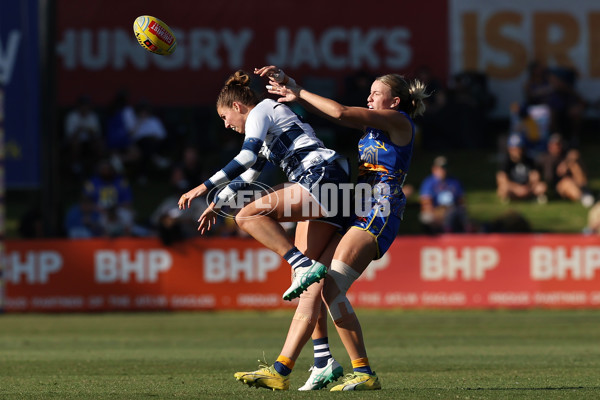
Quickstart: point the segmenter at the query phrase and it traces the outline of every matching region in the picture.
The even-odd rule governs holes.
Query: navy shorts
[[[342,185],[350,183],[349,168],[348,160],[343,159],[337,159],[330,162],[324,162],[309,169],[299,177],[296,181],[310,192],[313,197],[317,201],[328,216],[316,219],[331,224],[343,229],[347,224],[349,215],[344,214],[343,210],[349,210],[348,205],[344,206],[346,202],[350,202],[353,199],[348,190],[343,190]]]

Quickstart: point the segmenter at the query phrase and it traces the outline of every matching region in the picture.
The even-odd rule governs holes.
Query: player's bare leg
[[[291,324],[281,354],[294,360],[298,358],[302,348],[311,336],[320,317],[321,309],[326,310],[322,297],[323,281],[312,285],[302,294]],[[298,224],[296,232],[296,247],[309,257],[317,260],[325,265],[330,265],[339,237],[335,236],[336,227],[322,222],[311,221]],[[327,322],[325,313],[325,327]]]
[[[298,184],[277,186],[275,191],[264,196],[247,205],[237,214],[236,219],[238,226],[265,246],[283,257],[294,245],[291,239],[286,233],[280,222],[300,221],[322,217],[322,211],[312,196]],[[308,210],[308,215],[303,214]]]
[[[343,375],[343,367],[332,357],[329,347],[327,333],[327,324],[328,316],[326,307],[322,299],[323,281],[310,286],[307,291],[301,294],[299,303],[289,329],[281,354],[295,361],[311,335],[313,339],[314,357],[314,365],[310,367],[311,374],[303,386],[298,389],[302,391],[322,389]],[[319,239],[314,233],[309,230],[305,231],[306,222],[298,225],[296,239],[296,246],[300,249],[307,248],[306,253],[315,256],[313,250],[322,248],[324,241]],[[317,259],[322,263],[329,266],[336,247],[341,237],[334,233],[327,247]],[[307,244],[302,242],[303,237],[309,240]],[[312,221],[313,226],[320,224]]]
[[[371,369],[368,359],[361,326],[357,317],[346,296],[346,292],[350,286],[362,273],[377,254],[377,244],[374,238],[367,232],[356,229],[350,229],[345,235],[338,246],[332,262],[332,270],[326,279],[324,289],[324,297],[338,333],[351,360],[354,371],[353,375],[345,379],[343,383],[332,388],[332,391],[353,390],[375,390],[381,388],[378,377]]]
[[[236,217],[236,221],[241,228],[267,247],[276,252],[287,260],[294,270],[292,284],[283,294],[283,300],[291,300],[298,297],[311,285],[321,280],[327,274],[327,267],[319,262],[308,258],[293,245],[290,238],[285,235],[279,222],[313,220],[324,216],[324,212],[318,203],[304,187],[296,183],[280,185],[275,191],[264,196],[244,207]]]
[[[318,203],[299,183],[279,185],[274,192],[267,194],[244,207],[236,216],[236,221],[240,227],[261,243],[287,260],[294,270],[294,278],[290,287],[283,295],[283,300],[291,300],[297,297],[311,285],[321,280],[327,274],[327,267],[317,261],[308,258],[294,246],[291,240],[286,234],[279,222],[291,222],[317,219],[324,216],[323,211]]]
[[[235,374],[236,379],[251,386],[270,388],[274,390],[282,389],[286,391],[289,387],[289,378],[297,358],[302,348],[310,336],[316,323],[322,304],[321,292],[323,285],[323,280],[308,287],[307,291],[301,294],[298,306],[290,327],[287,338],[281,353],[274,365],[262,365],[257,371],[247,372],[240,372]],[[335,240],[330,250],[325,250],[337,229],[336,226],[319,221],[304,221],[297,224],[295,244],[296,248],[312,259],[317,259],[326,264],[330,263],[335,245],[339,239]]]

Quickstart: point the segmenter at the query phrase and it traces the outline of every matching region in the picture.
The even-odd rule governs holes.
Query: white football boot
[[[334,358],[330,358],[326,366],[322,368],[318,368],[314,366],[310,367],[311,374],[310,376],[304,385],[297,390],[301,391],[318,390],[326,387],[330,383],[336,380],[343,375],[343,368]]]
[[[286,291],[283,296],[283,299],[289,301],[298,297],[311,285],[321,280],[327,273],[327,267],[317,261],[313,261],[312,265],[305,267],[298,267],[294,269],[292,283],[290,287]]]

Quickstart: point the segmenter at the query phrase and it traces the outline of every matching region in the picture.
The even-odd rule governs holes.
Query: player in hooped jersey
[[[333,208],[329,201],[330,197],[342,202],[343,196],[328,197],[328,204],[322,204],[320,187],[325,183],[337,187],[349,181],[348,162],[334,151],[325,147],[315,134],[311,126],[303,122],[285,105],[270,99],[260,101],[249,85],[250,76],[242,71],[238,71],[227,80],[217,99],[217,110],[226,127],[246,136],[242,148],[238,155],[223,168],[202,184],[182,195],[179,201],[179,209],[189,207],[194,198],[207,194],[213,189],[219,189],[213,201],[199,219],[199,230],[203,233],[214,225],[221,205],[230,203],[239,190],[257,179],[265,163],[269,161],[279,166],[286,174],[291,184],[280,184],[275,190],[244,206],[236,215],[236,222],[240,227],[268,248],[285,258],[294,269],[292,284],[282,298],[289,300],[296,298],[312,284],[322,279],[328,270],[322,262],[329,263],[329,259],[318,261],[331,236],[344,225],[343,215],[330,213]],[[285,221],[304,221],[297,225],[295,243],[288,237],[280,223]]]
[[[342,384],[333,387],[331,391],[374,390],[382,388],[379,379],[370,367],[360,324],[345,293],[373,259],[381,258],[396,237],[406,202],[402,187],[411,161],[415,132],[412,118],[423,113],[425,108],[423,101],[428,95],[424,85],[417,80],[409,82],[399,75],[390,74],[379,77],[372,83],[371,92],[367,100],[368,108],[344,106],[334,101],[312,93],[299,86],[274,65],[255,70],[256,74],[269,77],[269,93],[280,95],[279,102],[297,101],[324,116],[337,123],[356,128],[365,132],[359,143],[359,182],[370,184],[372,196],[363,196],[362,200],[370,211],[365,215],[357,215],[350,221],[350,227],[341,240],[333,238],[325,252],[335,252],[324,284],[313,285],[306,295],[322,296],[311,289],[321,286],[323,299],[352,362],[353,373],[345,378]],[[282,352],[298,354],[308,339],[306,329],[312,334],[314,349],[315,364],[308,380],[299,390],[319,390],[343,374],[342,367],[332,357],[328,345],[326,319],[321,306],[319,310],[303,308],[302,297],[289,330]],[[287,375],[272,367],[264,366],[257,371],[236,373],[235,378],[252,386],[280,389],[288,389],[291,366]],[[311,322],[307,325],[299,325],[295,322],[300,319]]]

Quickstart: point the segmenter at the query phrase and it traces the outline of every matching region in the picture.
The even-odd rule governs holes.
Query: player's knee
[[[253,222],[254,222],[254,218],[252,218],[255,214],[256,216],[255,210],[257,209],[250,207],[244,207],[236,214],[235,219],[236,224],[243,230],[246,231],[245,227],[249,224]]]
[[[239,228],[240,228],[245,231],[244,227],[246,222],[248,221],[247,217],[248,216],[244,215],[244,211],[243,209],[235,215],[235,221]]]
[[[340,292],[329,272],[324,279],[325,283],[322,293],[322,298],[327,307],[329,307],[329,305],[337,295]]]
[[[340,320],[354,312],[346,294],[353,282],[361,275],[348,265],[338,260],[333,260],[324,291],[324,298],[331,316],[334,321]]]
[[[304,292],[300,296],[298,305],[293,319],[299,320],[307,322],[311,326],[316,324],[320,313],[322,301],[321,296],[322,283],[320,284],[313,284]]]

